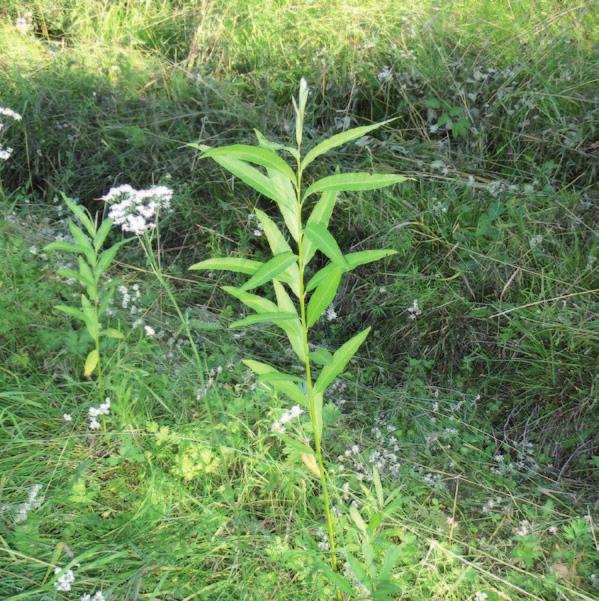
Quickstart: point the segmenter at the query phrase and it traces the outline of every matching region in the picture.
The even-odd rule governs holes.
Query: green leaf
[[[78,259],[79,270],[80,274],[85,280],[89,282],[86,286],[88,293],[91,298],[95,300],[97,295],[97,286],[95,278],[91,268],[90,267],[82,256],[79,256]]]
[[[397,254],[397,251],[388,249],[370,250],[356,252],[345,255],[345,258],[351,269],[353,269],[359,266],[376,261],[391,255]]]
[[[95,349],[90,351],[86,359],[84,367],[84,376],[89,377],[93,372],[96,368],[99,362],[99,352]]]
[[[306,292],[310,292],[316,288],[331,275],[334,270],[339,267],[333,263],[328,263],[327,265],[316,272],[308,282],[305,288]]]
[[[310,359],[319,365],[324,366],[331,362],[333,355],[327,350],[322,348],[315,351],[310,352]]]
[[[285,270],[292,264],[296,262],[296,256],[290,252],[285,252],[275,256],[267,262],[263,264],[245,284],[241,286],[241,290],[247,291],[262,285],[270,281]]]
[[[63,194],[62,196],[64,201],[73,214],[76,216],[79,221],[84,227],[92,238],[94,238],[96,234],[96,228],[87,214],[85,210],[67,197]]]
[[[260,146],[275,151],[280,150],[284,150],[289,153],[297,160],[299,160],[299,154],[296,148],[291,147],[283,145],[279,143],[273,142],[269,140],[258,130],[254,128],[254,132]]]
[[[98,277],[103,273],[110,267],[116,256],[120,248],[134,238],[130,238],[116,243],[101,253],[96,265],[95,272],[96,276]]]
[[[298,376],[288,374],[281,372],[276,373],[272,372],[270,373],[261,375],[258,379],[263,382],[267,383],[276,382],[287,381],[298,382],[302,383],[303,379]]]
[[[98,324],[97,315],[95,309],[91,304],[89,300],[86,296],[82,294],[81,297],[81,302],[83,311],[84,319],[87,329],[90,335],[94,340],[98,338],[99,334],[99,328]]]
[[[391,119],[386,121],[372,125],[353,128],[341,133],[334,135],[320,143],[309,151],[305,156],[302,162],[302,171],[314,160],[319,156],[326,153],[332,149],[362,137],[372,131],[377,129],[393,120]]]
[[[305,236],[324,254],[333,262],[344,270],[348,269],[349,267],[336,241],[326,228],[321,223],[308,223],[304,230]]]
[[[95,252],[88,237],[85,234],[78,226],[69,219],[67,224],[76,243],[81,249],[82,255],[83,253],[91,265],[95,264]]]
[[[305,355],[303,335],[303,330],[299,318],[292,322],[283,322],[278,324],[284,331],[287,336],[294,351],[301,361],[305,361]],[[297,310],[295,305],[282,284],[275,279],[273,282],[279,310],[284,311],[293,312],[297,317]]]
[[[314,388],[315,392],[324,393],[329,385],[333,382],[338,375],[342,373],[348,363],[364,341],[370,331],[369,327],[353,337],[341,346],[333,355],[331,362],[323,368],[317,380]]]
[[[285,202],[278,203],[278,207],[286,225],[293,239],[297,241],[299,232],[299,224],[298,213],[300,208],[298,202],[296,193],[291,182],[281,174],[268,169],[268,175],[274,186]]]
[[[316,289],[312,295],[308,304],[307,311],[307,321],[308,327],[313,326],[318,320],[322,314],[328,307],[334,298],[341,280],[343,272],[340,268],[335,265],[329,277],[324,280]]]
[[[295,124],[296,132],[296,138],[298,149],[301,145],[302,141],[302,133],[304,120],[306,101],[307,103],[308,90],[307,81],[303,78],[300,79],[300,87],[298,97],[298,101],[296,104],[295,98],[292,98],[293,104],[296,114],[296,120]]]
[[[324,192],[316,203],[308,219],[307,223],[319,223],[325,227],[327,227],[335,205],[337,196],[336,192]],[[309,262],[316,252],[316,248],[309,239],[305,239],[303,249],[305,266]]]
[[[44,251],[60,251],[74,253],[83,253],[83,248],[71,243],[59,241],[50,243],[44,247]]]
[[[268,177],[258,170],[245,162],[240,160],[226,157],[217,156],[212,158],[219,164],[252,188],[277,203],[285,203],[285,198],[281,196],[280,192],[275,189]]]
[[[188,323],[190,327],[196,330],[205,331],[216,331],[222,329],[222,327],[220,323],[216,321],[207,321],[195,319],[191,319]]]
[[[235,329],[239,328],[267,322],[277,322],[289,320],[297,318],[296,313],[284,312],[280,312],[267,313],[259,313],[251,315],[243,319],[231,323],[229,327],[231,329]]]
[[[306,407],[307,403],[306,395],[290,380],[274,380],[267,382],[273,389],[286,395],[290,400]],[[270,375],[274,376],[281,373],[273,367],[267,364],[245,358],[242,362],[260,377]]]
[[[65,305],[56,305],[54,308],[59,311],[83,321],[86,319],[82,311],[72,307]]]
[[[114,328],[108,328],[106,329],[101,331],[99,335],[114,339],[124,339],[124,334],[118,330]]]
[[[97,253],[100,249],[104,243],[112,227],[113,223],[111,219],[105,218],[102,223],[98,229],[93,241],[94,247]]]
[[[366,251],[360,251],[343,255],[350,268],[343,270],[346,272],[353,270],[357,267],[398,253],[393,250],[368,250]],[[331,276],[337,265],[330,263],[316,272],[308,282],[306,286],[306,292],[309,292],[319,286],[324,281]]]
[[[229,294],[233,296],[258,313],[265,312],[278,312],[278,307],[273,302],[260,296],[246,292],[238,288],[227,286],[222,287],[222,289]]]
[[[268,169],[272,169],[285,176],[292,182],[295,182],[296,176],[294,172],[287,163],[272,150],[262,146],[256,146],[244,144],[237,144],[215,148],[203,147],[191,144],[192,146],[201,150],[207,148],[200,158],[209,158],[221,157],[235,159],[259,165]]]
[[[260,209],[255,209],[256,216],[262,225],[266,237],[273,255],[276,255],[287,252],[292,252],[289,244],[274,221]],[[294,263],[289,266],[285,271],[285,273],[280,275],[278,279],[288,284],[295,295],[299,298],[299,270],[298,265]]]
[[[323,427],[323,404],[324,398],[322,392],[313,391],[313,398],[314,402],[313,409],[315,418],[316,426],[316,431],[315,435],[320,439],[322,437]]]
[[[225,258],[211,258],[195,264],[187,268],[190,270],[221,270],[230,271],[252,275],[262,266],[261,262],[238,257],[227,257]]]
[[[357,191],[378,189],[406,181],[408,178],[399,175],[391,174],[372,174],[365,172],[354,172],[333,175],[318,180],[307,189],[304,195],[304,200],[313,194],[330,191]]]
[[[93,280],[90,280],[78,272],[68,269],[58,269],[57,274],[63,277],[70,279],[74,279],[86,288],[93,284]]]

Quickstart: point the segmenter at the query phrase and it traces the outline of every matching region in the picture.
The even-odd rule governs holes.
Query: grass
[[[195,599],[332,599],[337,581],[327,568],[317,485],[290,443],[269,432],[287,404],[255,384],[239,363],[242,355],[268,361],[285,357],[285,340],[262,328],[237,339],[226,328],[239,311],[217,287],[236,278],[190,274],[186,267],[206,257],[232,253],[260,258],[267,250],[248,215],[256,205],[270,210],[266,202],[185,147],[190,140],[215,145],[251,138],[252,127],[279,141],[290,137],[290,99],[303,75],[313,88],[308,135],[311,141],[346,127],[397,116],[380,134],[332,154],[328,167],[405,172],[414,179],[389,193],[344,195],[332,228],[343,249],[389,247],[400,251],[377,272],[365,266],[348,277],[335,308],[338,318],[319,328],[317,344],[333,348],[366,323],[374,325],[372,336],[329,402],[331,494],[338,509],[339,548],[353,585],[347,599],[368,599],[355,578],[376,589],[373,598],[471,600],[479,592],[495,599],[594,599],[599,584],[596,541],[598,307],[596,178],[596,46],[592,2],[455,2],[451,3],[182,1],[109,2],[8,0],[0,10],[0,104],[23,113],[23,121],[2,132],[2,144],[15,148],[11,160],[0,165],[0,417],[0,598],[5,599],[72,599],[101,589],[108,599],[188,600]],[[113,409],[98,433],[86,429],[87,408],[101,402],[93,382],[80,377],[89,342],[84,333],[52,309],[72,293],[55,274],[58,256],[42,257],[43,244],[66,231],[57,197],[62,191],[97,212],[100,196],[117,183],[145,187],[156,182],[175,188],[176,210],[161,224],[161,268],[189,322],[204,370],[199,372],[180,319],[137,245],[127,245],[111,274],[130,288],[138,283],[140,316],[160,334],[151,339],[131,324],[139,317],[116,301],[114,318],[128,336],[109,345],[106,378]],[[54,566],[74,568],[76,580],[71,593],[56,592]],[[44,502],[20,522],[17,514],[36,483]],[[14,19],[31,10],[33,31],[18,33]],[[374,451],[382,462],[380,489],[371,478]]]

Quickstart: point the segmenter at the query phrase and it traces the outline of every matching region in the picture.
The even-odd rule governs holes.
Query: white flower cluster
[[[25,522],[30,511],[34,509],[38,509],[42,504],[45,498],[39,494],[43,488],[41,484],[33,484],[29,490],[28,497],[26,501],[17,505],[7,504],[0,508],[0,513],[7,511],[14,510],[15,513],[14,518],[14,522],[17,524]]]
[[[285,426],[293,419],[298,417],[304,413],[303,409],[298,405],[294,405],[291,409],[285,412],[278,420],[274,422],[271,428],[272,432],[281,433],[285,431]]]
[[[22,118],[22,116],[11,109],[2,107],[0,107],[0,116],[10,117],[16,121],[20,121]],[[0,160],[8,160],[13,153],[13,149],[9,147],[4,147],[0,144]],[[0,132],[4,128],[4,124],[0,121]]]
[[[101,404],[97,407],[90,407],[88,411],[89,424],[88,425],[91,430],[99,430],[101,425],[97,418],[102,415],[108,415],[110,411],[111,403],[110,398],[106,398],[105,402]]]
[[[93,594],[86,593],[80,597],[80,601],[107,601],[107,599],[103,593],[102,591],[97,591]]]
[[[24,13],[26,14],[18,16],[15,22],[15,29],[21,33],[25,34],[33,30],[34,26],[33,25],[33,16],[31,12]]]
[[[54,587],[55,587],[57,591],[66,592],[70,591],[75,580],[75,576],[73,570],[64,570],[56,566],[54,572],[58,577],[54,583]]]
[[[521,537],[529,535],[531,526],[530,522],[526,520],[522,520],[518,528],[514,530],[514,534]]]
[[[474,601],[487,601],[488,597],[487,593],[481,592],[480,591],[475,594]]]
[[[121,226],[123,231],[141,235],[156,227],[156,218],[159,212],[170,208],[173,191],[165,186],[154,186],[146,190],[137,190],[126,184],[111,189],[101,200],[111,204],[108,215],[115,224]]]
[[[409,317],[411,320],[415,320],[422,314],[422,310],[420,308],[419,303],[417,299],[414,299],[413,302],[412,306],[407,309],[409,313]]]

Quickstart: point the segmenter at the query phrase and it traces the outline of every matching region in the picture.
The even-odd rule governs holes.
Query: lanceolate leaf
[[[325,227],[327,227],[336,202],[337,194],[338,193],[330,191],[322,194],[321,197],[315,205],[308,219],[307,223],[319,223]],[[304,246],[303,250],[304,254],[304,264],[308,264],[308,263],[314,255],[316,251],[316,247],[312,243],[310,239],[306,238],[304,241]]]
[[[333,382],[338,375],[342,373],[348,363],[364,341],[370,331],[369,327],[353,337],[339,348],[333,355],[332,361],[323,368],[317,380],[314,388],[315,392],[324,393],[329,385]]]
[[[262,285],[270,281],[285,270],[296,261],[296,256],[290,252],[286,252],[274,256],[274,257],[260,267],[254,274],[241,288],[242,290],[247,291]]]
[[[292,236],[294,240],[298,240],[298,215],[299,207],[296,193],[291,182],[284,176],[279,173],[272,170],[268,170],[268,175],[272,183],[285,202],[278,203],[278,207],[280,211],[288,230]]]
[[[383,122],[368,126],[357,127],[335,135],[320,143],[309,151],[305,156],[302,162],[302,169],[305,169],[313,160],[332,149],[362,137],[374,130],[392,121],[392,119]]]
[[[289,381],[275,379],[268,382],[268,385],[274,389],[284,394],[294,402],[306,406],[307,404],[306,396],[297,385],[292,382],[290,377]],[[246,359],[242,362],[259,376],[277,375],[279,374],[284,375],[273,367],[267,364],[252,360]]]
[[[269,140],[258,130],[254,128],[254,132],[260,146],[275,151],[280,150],[284,150],[289,153],[297,160],[299,160],[299,156],[298,152],[296,148],[283,145],[279,143],[273,142]]]
[[[291,252],[291,247],[273,220],[261,210],[255,209],[256,215],[262,226],[273,255],[275,255],[287,252]],[[297,264],[293,263],[287,267],[284,273],[280,274],[278,278],[288,284],[295,295],[299,297],[299,270]]]
[[[286,176],[290,180],[294,182],[296,177],[294,172],[287,163],[272,150],[263,146],[256,146],[244,144],[235,144],[227,146],[215,148],[193,146],[201,150],[208,148],[202,155],[201,159],[210,157],[215,159],[218,157],[231,158],[259,165],[276,171]]]
[[[353,173],[345,173],[328,176],[317,181],[308,188],[304,195],[304,200],[313,194],[328,191],[356,191],[377,189],[400,183],[408,179],[403,176],[392,174],[372,174],[365,172],[355,172]]]
[[[369,250],[356,252],[345,255],[345,258],[351,269],[353,269],[359,266],[376,261],[391,255],[397,254],[397,251],[388,249],[376,250]]]
[[[224,286],[222,289],[229,294],[233,296],[258,313],[267,312],[276,312],[279,310],[276,304],[269,300],[254,294],[249,293],[237,288],[228,286]]]
[[[255,209],[255,213],[263,228],[266,237],[272,252],[274,255],[286,252],[291,252],[291,248],[278,227],[272,219],[262,211],[258,209]]]
[[[50,243],[44,247],[44,251],[60,251],[74,253],[83,253],[83,248],[71,243],[60,241]]]
[[[344,270],[349,267],[336,241],[324,226],[319,223],[308,223],[305,228],[304,232],[306,237],[324,254],[336,264]]]
[[[63,194],[63,199],[71,211],[77,218],[87,231],[92,238],[96,235],[96,229],[94,225],[84,209],[71,200]]]
[[[86,359],[84,367],[84,374],[87,378],[91,375],[96,368],[99,362],[99,352],[95,349],[90,351]]]
[[[235,329],[239,328],[267,322],[273,322],[277,323],[283,321],[294,319],[297,317],[295,313],[285,312],[273,312],[271,313],[259,313],[251,315],[243,319],[235,321],[230,325],[230,329]]]
[[[292,321],[286,321],[276,324],[282,328],[287,336],[294,351],[301,361],[305,361],[305,353],[303,335],[303,330],[299,318]],[[293,312],[297,316],[297,310],[292,300],[282,284],[274,279],[273,284],[274,286],[279,310],[284,311]]]
[[[92,306],[89,300],[86,296],[82,294],[81,297],[81,302],[84,318],[85,323],[88,331],[90,335],[94,340],[98,337],[99,333],[98,322],[97,315],[95,310]]]
[[[343,270],[346,272],[354,269],[359,266],[376,261],[391,255],[397,254],[397,251],[391,250],[368,250],[366,251],[361,251],[344,255],[350,269]],[[309,292],[317,287],[324,281],[329,278],[336,267],[336,264],[328,264],[317,272],[314,275],[308,282],[305,290]]]
[[[74,239],[76,244],[81,248],[81,251],[92,265],[95,263],[95,252],[88,238],[80,228],[74,223],[70,220],[68,220],[68,226]]]
[[[227,257],[225,258],[214,258],[205,260],[189,267],[190,270],[221,270],[230,271],[252,275],[263,265],[261,262],[238,257]]]
[[[236,159],[219,156],[216,156],[212,159],[229,171],[255,190],[279,204],[286,201],[273,186],[268,177],[255,168],[243,161]]]
[[[72,307],[65,305],[56,305],[54,308],[57,310],[76,318],[82,321],[85,321],[85,317],[82,311]]]
[[[98,229],[96,234],[93,240],[94,248],[97,252],[103,245],[111,229],[113,223],[111,219],[105,218],[102,223]]]
[[[101,253],[99,257],[94,271],[97,278],[103,273],[110,267],[118,252],[121,247],[131,241],[134,238],[129,238],[116,243]]]
[[[324,267],[317,271],[308,282],[306,286],[306,292],[310,292],[316,288],[331,275],[334,270],[339,267],[333,263],[329,263]]]
[[[332,272],[329,277],[320,284],[312,295],[308,304],[307,313],[307,323],[309,327],[315,324],[334,298],[338,288],[343,272],[340,268],[334,265]]]

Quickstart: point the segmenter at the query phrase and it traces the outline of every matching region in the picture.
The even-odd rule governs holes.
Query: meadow
[[[397,600],[417,601],[588,600],[599,597],[598,489],[599,283],[597,3],[592,0],[422,0],[3,0],[0,8],[0,600],[161,601]]]

